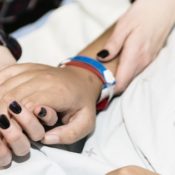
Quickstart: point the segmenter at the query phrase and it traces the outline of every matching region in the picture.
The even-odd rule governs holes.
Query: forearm
[[[113,31],[114,27],[115,26],[112,26],[98,38],[83,50],[77,55],[79,55],[91,57],[91,58],[96,59],[98,51],[99,52],[103,48],[105,43],[109,38]],[[94,94],[95,92],[94,97],[95,95],[97,99],[98,97],[102,87],[102,83],[98,78],[96,75],[89,71],[81,69],[81,70],[76,68],[79,74],[83,74],[84,77],[86,77],[85,80],[89,81],[93,87],[94,91],[93,89]],[[118,59],[114,58],[112,61],[104,63],[102,63],[105,67],[111,71],[113,75],[115,75],[117,68],[118,64]]]

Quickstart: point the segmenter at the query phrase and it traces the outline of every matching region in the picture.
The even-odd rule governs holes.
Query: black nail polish
[[[9,106],[10,110],[16,114],[17,114],[21,113],[22,109],[20,105],[15,101],[13,101]]]
[[[6,116],[7,115],[2,114],[1,116],[0,114],[0,128],[4,129],[8,129],[10,127],[10,123]]]
[[[109,56],[109,51],[104,49],[105,50],[101,50],[101,51],[97,53],[97,56],[101,58],[107,58],[105,57]]]
[[[38,116],[42,118],[46,116],[47,115],[47,111],[43,106],[38,114]]]

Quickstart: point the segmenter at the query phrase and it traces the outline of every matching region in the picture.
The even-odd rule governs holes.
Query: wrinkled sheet
[[[175,159],[175,48],[175,31],[173,30],[168,40],[166,47],[163,48],[158,57],[148,68],[133,81],[126,91],[121,97],[114,99],[109,108],[98,115],[96,128],[94,132],[88,139],[83,150],[82,154],[73,153],[55,148],[33,144],[29,158],[22,160],[16,157],[10,168],[4,170],[0,170],[0,175],[24,175],[51,175],[55,174],[64,175],[101,175],[106,173],[107,171],[129,165],[138,165],[164,175],[173,175],[175,171],[174,165]],[[69,4],[64,6],[59,9],[49,13],[37,22],[18,31],[14,35],[18,37],[23,47],[23,55],[20,62],[29,62],[42,63],[56,66],[60,61],[77,53],[96,38],[122,14],[126,11],[130,4],[128,0],[90,0],[86,1],[80,0],[76,0]]]

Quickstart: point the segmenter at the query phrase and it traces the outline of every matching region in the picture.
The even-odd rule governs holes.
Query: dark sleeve
[[[0,45],[8,48],[9,50],[16,60],[16,61],[19,60],[20,56],[21,58],[22,53],[22,49],[20,45],[17,41],[16,39],[11,36],[7,34],[1,29],[0,30]]]

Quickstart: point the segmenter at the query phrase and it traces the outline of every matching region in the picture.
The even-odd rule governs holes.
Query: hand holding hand
[[[99,79],[92,73],[86,70],[69,66],[64,68],[57,68],[49,66],[44,65],[30,64],[24,64],[22,65],[14,65],[3,70],[0,74],[1,94],[0,93],[1,105],[5,102],[4,106],[6,106],[15,100],[25,109],[32,113],[35,110],[36,106],[49,106],[61,114],[62,120],[64,125],[55,128],[47,132],[44,137],[43,143],[50,144],[69,144],[74,142],[82,138],[88,134],[94,129],[96,112],[96,102],[100,92],[101,87],[101,83]],[[22,118],[16,117],[13,111],[14,118],[22,125],[24,129],[29,127],[23,126],[21,122]],[[49,112],[45,119],[49,117]],[[96,83],[92,82],[96,81]]]
[[[15,154],[17,156],[24,156],[29,153],[30,149],[30,143],[29,139],[36,141],[43,139],[45,132],[43,127],[41,123],[39,123],[42,121],[49,126],[51,126],[55,124],[58,118],[56,113],[53,109],[46,106],[36,106],[34,112],[30,112],[24,107],[20,104],[15,101],[11,102],[10,106],[6,102],[2,100],[1,102],[0,113],[0,163],[0,167],[5,167],[3,166],[9,165],[12,159],[12,154]],[[7,67],[14,64],[15,60],[7,49],[3,47],[0,47],[0,51],[2,54],[5,61],[2,60],[0,67],[2,69],[7,69]],[[46,115],[48,115],[49,116],[44,118],[42,117]],[[46,114],[45,110],[49,111]],[[40,121],[36,117],[37,115],[40,120]],[[25,135],[24,133],[23,131],[25,131]]]

